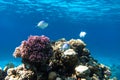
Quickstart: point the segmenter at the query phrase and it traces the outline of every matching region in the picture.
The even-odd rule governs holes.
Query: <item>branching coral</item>
[[[27,39],[29,40],[22,41],[21,45],[15,49],[14,53],[12,54],[16,57],[22,57],[20,58],[25,59],[31,62],[42,62],[40,61],[46,60],[50,57],[52,53],[52,49],[49,38],[43,35],[41,36],[31,36]]]

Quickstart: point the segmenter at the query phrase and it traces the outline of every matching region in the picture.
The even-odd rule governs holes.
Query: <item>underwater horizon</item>
[[[4,67],[7,63],[11,62],[15,64],[15,65],[19,65],[21,63],[21,59],[16,59],[13,57],[13,53],[15,49],[15,48],[19,46],[23,40],[27,40],[30,35],[40,35],[38,36],[44,35],[49,37],[51,41],[55,41],[65,37],[66,40],[75,39],[82,39],[87,45],[86,47],[90,50],[91,55],[99,62],[109,66],[116,65],[120,65],[119,60],[120,62],[120,9],[120,1],[118,0],[98,0],[100,1],[94,0],[44,0],[0,0],[0,38],[1,36],[0,43],[0,67]],[[42,20],[46,21],[48,23],[48,27],[44,29],[39,29],[41,28],[36,27],[39,21],[43,21]],[[85,31],[87,33],[85,37],[84,38],[80,38],[79,34],[80,34],[81,31]]]

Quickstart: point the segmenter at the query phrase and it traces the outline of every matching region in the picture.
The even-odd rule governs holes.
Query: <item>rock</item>
[[[56,72],[50,72],[48,76],[48,80],[55,80],[57,76]]]
[[[81,78],[85,78],[89,76],[90,72],[89,68],[86,66],[80,65],[76,67],[75,70],[76,76]]]

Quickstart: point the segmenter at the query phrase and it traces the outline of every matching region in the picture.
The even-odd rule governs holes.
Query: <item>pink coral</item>
[[[26,41],[22,41],[21,46],[20,44],[19,48],[16,48],[20,50],[19,51],[17,50],[16,52],[16,49],[13,55],[16,57],[22,57],[20,58],[25,59],[31,62],[41,62],[43,60],[47,60],[52,54],[52,49],[49,38],[43,35],[41,36],[30,36],[27,41],[25,40]]]

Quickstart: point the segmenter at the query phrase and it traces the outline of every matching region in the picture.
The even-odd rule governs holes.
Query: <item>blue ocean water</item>
[[[61,38],[66,38],[68,41],[72,38],[76,39],[80,39],[79,34],[81,31],[85,31],[87,33],[85,37],[81,39],[87,44],[87,47],[90,51],[92,56],[100,62],[106,65],[120,64],[119,62],[120,60],[120,0],[0,0],[0,66],[3,67],[9,62],[13,62],[14,64],[18,65],[22,62],[21,61],[20,59],[15,59],[12,55],[13,53],[15,48],[21,44],[21,41],[25,40],[31,35],[44,35],[48,36],[51,40],[57,40]],[[36,27],[37,23],[42,20],[46,21],[49,25],[48,27],[44,29],[40,29]]]

